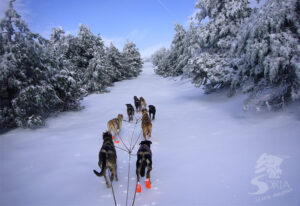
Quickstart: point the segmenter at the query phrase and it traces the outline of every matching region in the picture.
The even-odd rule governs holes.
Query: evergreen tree
[[[173,41],[172,41],[170,50],[167,53],[163,50],[158,51],[155,55],[154,53],[152,60],[157,61],[155,60],[161,59],[160,64],[156,64],[159,62],[152,62],[157,66],[155,70],[156,73],[165,76],[163,77],[172,76],[178,76],[182,74],[183,72],[183,68],[186,64],[187,63],[187,59],[184,53],[185,49],[186,37],[186,32],[183,27],[183,26],[177,23],[175,23],[175,33]],[[166,55],[163,57],[161,56]]]
[[[82,24],[80,24],[79,28],[79,32],[77,37],[71,36],[69,36],[68,41],[68,50],[66,56],[67,60],[68,58],[74,66],[76,76],[76,80],[81,84],[83,85],[84,83],[83,81],[86,70],[89,65],[90,60],[94,57],[95,52],[93,51],[97,50],[99,52],[104,53],[104,45],[102,40],[100,36],[96,36],[92,33],[88,27]]]
[[[38,34],[32,33],[13,7],[14,0],[10,0],[9,7],[0,23],[0,129],[19,126],[24,127],[34,127],[43,125],[46,118],[52,113],[80,108],[79,102],[87,92],[102,92],[115,81],[119,81],[133,76],[137,76],[140,72],[142,63],[140,58],[140,54],[133,43],[127,43],[124,48],[124,53],[120,53],[113,45],[108,49],[106,49],[100,36],[96,36],[91,33],[88,27],[80,25],[78,37],[70,35],[65,35],[63,28],[53,29],[49,42]]]
[[[153,54],[152,59],[152,63],[153,63],[155,67],[154,69],[155,73],[164,77],[168,77],[170,71],[168,70],[169,68],[168,64],[169,64],[168,60],[169,50],[163,48],[157,51],[157,52]]]
[[[204,85],[203,89],[204,89],[206,93],[210,93],[216,90],[216,89],[220,89],[225,88],[229,86],[232,78],[232,67],[228,64],[228,60],[222,58],[218,55],[214,54],[210,54],[209,52],[202,52],[195,58],[191,59],[189,63],[185,68],[185,76],[191,78],[193,83],[198,87]]]
[[[166,75],[173,76],[178,76],[182,74],[183,72],[183,68],[186,62],[184,56],[184,46],[185,46],[184,42],[186,34],[186,32],[184,29],[182,25],[176,23],[175,25],[175,29],[176,33],[173,40],[171,44],[171,47],[169,53],[167,57],[168,65],[168,74]]]
[[[152,54],[151,58],[151,62],[152,62],[154,66],[158,66],[161,63],[162,59],[166,57],[167,55],[167,49],[164,47],[161,48]]]
[[[141,70],[143,63],[139,52],[135,44],[127,40],[126,44],[124,46],[123,51],[123,55],[125,59],[125,65],[127,72],[127,77],[136,77],[140,74],[142,70]]]
[[[113,81],[113,76],[116,74],[112,73],[113,69],[109,63],[108,60],[105,55],[100,53],[101,52],[96,52],[93,59],[91,59],[88,67],[85,73],[85,86],[87,90],[91,93],[92,92],[104,92],[107,86],[111,86]]]
[[[251,14],[251,8],[247,5],[249,4],[248,0],[199,0],[194,7],[200,9],[196,14],[200,25],[203,19],[208,17],[209,19],[208,23],[205,25],[205,29],[201,30],[200,36],[203,40],[203,44],[200,46],[207,50],[216,53],[223,53],[230,49],[232,41],[234,40],[238,31],[240,27]]]
[[[289,0],[285,1],[273,0],[269,0],[261,9],[251,12],[247,0],[199,0],[196,5],[196,8],[201,9],[197,13],[198,22],[197,29],[193,26],[190,27],[185,36],[184,41],[184,50],[182,55],[174,55],[172,46],[169,53],[165,50],[161,50],[155,53],[152,58],[156,73],[165,76],[169,76],[176,71],[180,71],[179,67],[187,61],[188,63],[184,66],[183,75],[192,79],[193,83],[197,86],[203,86],[206,92],[211,92],[221,88],[230,88],[229,95],[233,95],[237,89],[242,88],[244,92],[248,93],[249,97],[246,103],[246,108],[253,105],[257,108],[266,107],[270,109],[282,108],[286,102],[300,100],[300,65],[299,67],[300,53],[299,48],[300,0]],[[210,18],[207,24],[203,25],[200,22],[206,17]],[[172,67],[176,61],[177,70]],[[193,38],[195,43],[191,43]],[[172,43],[174,45],[175,38]]]
[[[251,14],[251,10],[248,6],[248,0],[226,0],[222,1],[214,0],[199,0],[196,4],[196,8],[200,9],[196,16],[199,22],[199,33],[200,41],[199,39],[200,48],[196,54],[189,60],[189,64],[184,68],[184,75],[192,78],[196,86],[204,85],[204,89],[208,92],[223,88],[230,87],[231,83],[231,79],[234,75],[235,71],[230,64],[230,48],[232,43],[235,39],[237,33],[241,26]],[[202,26],[200,21],[209,16],[209,21],[206,25]]]
[[[183,51],[186,60],[184,61],[186,66],[187,62],[187,60],[191,59],[193,57],[198,54],[199,50],[201,49],[201,45],[199,33],[198,28],[195,24],[192,18],[190,24],[189,28],[186,33],[184,40],[184,53]]]
[[[54,89],[49,83],[48,79],[51,79],[52,75],[54,72],[53,64],[44,48],[47,44],[46,40],[37,34],[31,33],[26,24],[13,8],[13,1],[9,1],[9,7],[0,23],[1,54],[0,57],[0,83],[1,87],[0,100],[1,104],[0,111],[0,115],[1,127],[24,126],[31,126],[31,121],[38,125],[42,125],[44,119],[49,113],[49,111],[53,111],[61,102],[57,96]],[[47,105],[36,104],[36,101],[31,101],[27,102],[27,108],[23,107],[22,102],[31,99],[31,97],[39,101],[47,103]],[[44,99],[50,100],[52,101],[43,101]]]
[[[117,48],[111,43],[109,48],[107,50],[107,58],[109,62],[109,64],[112,69],[111,71],[112,71],[110,75],[111,75],[113,82],[124,80],[126,75],[126,71],[124,67],[124,60],[123,56]]]
[[[300,35],[299,31],[300,25],[300,0],[294,0],[281,1],[277,0],[269,0],[261,9],[253,14],[241,29],[231,51],[233,58],[232,64],[237,70],[235,77],[232,81],[232,88],[235,89],[242,87],[244,92],[249,93],[249,97],[246,107],[250,106],[254,106],[258,108],[265,107],[272,109],[282,108],[287,101],[297,101],[300,97],[300,51],[299,47]]]
[[[62,110],[64,111],[72,109],[79,109],[79,102],[82,97],[86,92],[76,80],[76,67],[71,60],[66,57],[66,55],[69,49],[68,40],[73,37],[69,36],[65,36],[65,31],[61,28],[56,29],[54,28],[51,35],[50,40],[50,45],[48,46],[50,55],[55,60],[53,64],[55,64],[56,71],[51,80],[53,86],[58,96],[63,103]]]

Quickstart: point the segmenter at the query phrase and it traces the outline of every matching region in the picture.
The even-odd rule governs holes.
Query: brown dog
[[[119,114],[117,118],[111,120],[107,123],[107,127],[109,132],[113,131],[114,135],[113,139],[114,137],[115,139],[116,135],[118,135],[121,131],[122,127],[123,115],[121,114]]]
[[[143,131],[143,135],[145,139],[146,140],[147,140],[146,137],[147,134],[150,138],[151,136],[152,128],[152,124],[150,118],[148,114],[147,109],[143,109],[142,112],[142,121],[141,126]]]
[[[141,109],[147,109],[147,105],[145,99],[142,97],[140,97],[140,105]]]
[[[100,173],[95,170],[92,171],[99,177],[104,176],[106,183],[107,188],[111,187],[110,186],[106,176],[106,169],[109,169],[110,173],[111,173],[110,178],[110,182],[112,182],[115,176],[116,181],[118,181],[117,170],[117,157],[115,147],[113,142],[111,133],[110,132],[106,132],[104,133],[103,134],[103,144],[100,150],[99,155],[99,159],[98,164],[101,169],[101,171]]]

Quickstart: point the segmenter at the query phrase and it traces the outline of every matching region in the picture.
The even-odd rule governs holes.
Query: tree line
[[[25,127],[35,128],[44,124],[47,117],[58,112],[72,110],[76,110],[80,109],[80,100],[88,94],[96,92],[106,92],[108,86],[112,86],[114,82],[120,81],[126,79],[136,77],[140,74],[143,63],[138,50],[135,44],[129,41],[125,44],[122,53],[112,44],[108,47],[105,46],[100,35],[94,35],[86,25],[80,25],[78,35],[67,35],[62,28],[55,28],[53,29],[49,40],[36,33],[32,33],[25,22],[13,7],[14,0],[9,1],[9,7],[0,23],[0,128]]]
[[[229,97],[241,90],[248,95],[243,108],[250,108],[274,110],[280,109],[290,102],[299,101],[300,97],[300,26],[300,0],[268,0],[261,8],[251,9],[248,0],[198,0],[195,6],[196,10],[196,18],[192,20],[187,30],[181,25],[175,24],[175,35],[169,49],[163,48],[157,51],[152,57],[152,61],[155,66],[155,72],[165,77],[176,76],[181,76],[185,78],[190,78],[195,85],[204,89],[205,93],[220,91],[226,91]],[[203,23],[203,19],[208,19],[208,23]]]

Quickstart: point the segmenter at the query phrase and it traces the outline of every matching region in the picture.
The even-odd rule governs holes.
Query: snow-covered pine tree
[[[141,72],[142,67],[143,63],[139,52],[134,43],[127,40],[127,41],[123,48],[123,54],[125,61],[124,65],[127,71],[127,77],[131,78],[132,77],[137,77]]]
[[[195,67],[192,62],[193,58],[199,54],[201,50],[201,43],[200,41],[201,39],[199,35],[199,28],[201,28],[201,24],[200,26],[198,25],[196,26],[194,21],[192,17],[191,18],[190,24],[189,28],[186,33],[184,40],[184,59],[185,57],[184,61],[180,61],[183,63],[183,73],[184,77],[186,77],[193,78],[194,76],[192,68],[197,68],[197,66]]]
[[[152,62],[154,66],[158,66],[162,60],[166,55],[167,53],[167,49],[164,47],[162,47],[151,55],[151,62]]]
[[[92,47],[93,53],[90,55],[94,57],[93,58],[89,60],[88,65],[84,73],[83,82],[84,80],[84,87],[90,92],[103,92],[107,86],[112,86],[113,76],[115,74],[111,74],[112,67],[110,65],[106,55],[105,50],[104,44],[100,35],[99,34],[96,38],[94,35],[94,44],[93,49]]]
[[[21,90],[17,97],[13,99],[12,104],[13,109],[15,114],[15,121],[17,124],[17,126],[34,128],[34,127],[43,125],[46,118],[52,113],[59,110],[58,109],[62,103],[62,102],[57,95],[54,89],[51,85],[47,83],[43,85],[30,85]]]
[[[51,80],[53,86],[58,96],[63,103],[61,110],[65,111],[68,110],[79,109],[79,102],[82,97],[86,94],[86,92],[76,80],[76,75],[75,73],[76,69],[74,64],[72,64],[71,60],[66,57],[66,55],[69,49],[68,39],[73,37],[65,36],[65,33],[62,27],[57,29],[53,28],[52,33],[50,39],[50,44],[48,48],[50,56],[55,60],[54,64],[55,64],[56,71]]]
[[[110,65],[108,60],[106,54],[101,52],[95,51],[94,57],[90,60],[89,65],[85,73],[84,79],[85,83],[85,87],[90,93],[93,92],[104,92],[106,88],[107,87],[112,85],[114,75],[112,66]]]
[[[237,70],[237,74],[232,81],[232,88],[236,89],[241,86],[246,93],[249,93],[249,98],[246,102],[246,108],[250,106],[254,106],[258,108],[265,107],[272,109],[282,108],[286,102],[299,100],[300,96],[300,49],[299,45],[300,41],[300,0],[288,0],[284,1],[276,0],[268,0],[264,6],[260,10],[253,13],[249,19],[240,30],[237,40],[234,43],[231,51],[234,59],[232,63]]]
[[[200,0],[196,3],[195,7],[199,9],[196,15],[198,19],[200,43],[201,48],[195,56],[189,60],[189,63],[184,70],[185,71],[184,75],[192,78],[195,85],[199,86],[204,85],[204,89],[208,92],[210,92],[220,88],[229,87],[234,71],[230,66],[230,62],[228,58],[231,45],[235,38],[240,27],[250,15],[251,10],[248,6],[248,0],[226,0],[222,1],[216,0]],[[208,17],[210,20],[202,27],[201,21]]]
[[[185,73],[184,75],[191,78],[196,87],[201,87],[199,86],[204,85],[203,89],[204,89],[206,93],[210,93],[216,90],[216,89],[220,89],[229,86],[233,76],[232,67],[228,63],[228,59],[222,58],[218,55],[207,52],[201,52],[197,57],[189,60],[189,64],[185,68]]]
[[[184,39],[185,41],[186,32],[182,25],[175,23],[175,32],[176,32],[173,40],[166,60],[167,62],[167,71],[166,75],[169,76],[178,76],[182,74],[183,72],[183,68],[185,63],[187,63],[184,55],[185,44]]]
[[[200,41],[199,31],[197,26],[195,24],[193,19],[191,18],[189,29],[187,31],[184,40],[184,57],[188,60],[192,58],[193,56],[197,55],[201,47],[200,46],[201,42]],[[186,60],[183,62],[185,62],[184,67],[186,64]]]
[[[166,69],[168,68],[167,65],[167,57],[169,53],[169,51],[165,48],[163,47],[157,51],[151,56],[151,60],[154,66],[155,66],[154,70],[156,74],[161,75],[166,77],[167,71]]]
[[[42,125],[46,116],[53,111],[61,104],[61,100],[58,98],[54,89],[49,82],[55,69],[50,58],[45,49],[47,41],[37,34],[32,33],[13,7],[13,0],[10,0],[8,9],[5,13],[5,17],[1,20],[0,25],[0,83],[1,87],[0,98],[0,127],[7,127],[22,126],[24,127],[38,125]]]
[[[124,58],[120,51],[111,43],[109,48],[107,50],[107,57],[109,64],[111,67],[111,74],[109,74],[112,78],[113,82],[120,81],[126,79],[126,71],[124,67]]]
[[[182,74],[183,72],[183,68],[187,62],[187,59],[184,54],[185,46],[185,42],[186,32],[182,25],[175,23],[175,33],[170,49],[166,52],[162,50],[161,50],[154,54],[152,59],[156,60],[161,59],[160,63],[156,62],[152,62],[155,64],[153,65],[157,64],[155,70],[156,73],[165,77],[170,76],[178,76]]]
[[[74,37],[75,36],[68,36],[68,46],[69,44],[68,50],[66,56],[72,63],[74,66],[76,77],[76,81],[81,84],[84,85],[83,81],[85,73],[86,70],[89,64],[89,62],[94,56],[94,52],[98,47],[102,47],[104,50],[103,42],[100,36],[96,36],[90,31],[89,27],[86,26],[80,23],[79,27],[79,31],[78,36]]]
[[[196,14],[200,25],[203,19],[208,17],[209,20],[205,26],[200,35],[203,40],[203,45],[200,45],[207,50],[216,53],[222,53],[226,52],[230,49],[232,41],[236,38],[236,35],[240,27],[251,14],[251,8],[247,5],[249,4],[248,0],[199,0],[194,7],[200,9]]]

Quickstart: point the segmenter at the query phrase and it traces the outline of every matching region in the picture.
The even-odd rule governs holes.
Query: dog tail
[[[100,157],[102,162],[101,167],[101,171],[100,173],[95,170],[92,171],[96,174],[94,175],[96,175],[100,177],[103,176],[106,170],[106,160],[108,157],[108,156],[107,152],[103,153],[102,151],[100,154]]]
[[[145,175],[145,171],[146,163],[147,162],[143,161],[140,174],[141,174],[141,177],[144,177]]]
[[[94,170],[93,171],[95,174],[96,175],[100,177],[101,175],[102,177],[101,173],[97,172],[99,171]]]

